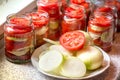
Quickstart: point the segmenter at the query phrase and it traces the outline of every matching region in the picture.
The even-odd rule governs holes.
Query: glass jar
[[[98,13],[100,14],[97,14],[91,17],[90,18],[87,30],[90,35],[92,38],[94,42],[94,44],[100,47],[104,50],[108,52],[109,51],[111,50],[112,43],[113,39],[114,29],[114,19],[112,15],[110,14],[103,14],[105,15]]]
[[[118,18],[117,11],[116,7],[114,5],[110,5],[106,4],[98,7],[94,10],[94,14],[92,15],[100,14],[100,13],[104,14],[108,14],[108,13],[112,15],[114,19],[114,35],[117,29]]]
[[[89,0],[70,0],[71,3],[79,5],[84,7],[85,8],[86,18],[87,16],[87,20],[88,22],[89,18],[92,8],[92,2]]]
[[[116,4],[115,4],[117,8],[118,20],[117,28],[117,32],[120,32],[120,0],[116,0]]]
[[[38,0],[37,3],[38,8],[38,12],[41,10],[43,10],[47,12],[48,12],[50,20],[49,21],[49,28],[47,34],[48,32],[48,36],[46,36],[50,39],[54,40],[58,40],[59,36],[60,33],[59,32],[60,26],[61,16],[62,18],[61,14],[62,16],[61,10],[62,2],[59,0]]]
[[[62,28],[61,30],[62,34],[66,32],[77,30],[84,30],[85,32],[86,28],[86,16],[84,7],[81,6],[76,4],[70,4],[69,7],[66,8],[64,16],[61,24]]]
[[[49,28],[47,34],[48,32],[48,38],[52,40],[59,40],[60,34],[60,19],[52,18],[50,18],[49,24]]]
[[[34,37],[33,26],[31,26],[31,18],[26,17],[25,15],[21,16],[14,14],[12,14],[7,17],[7,22],[4,27],[4,33],[5,49],[5,53],[7,60],[8,60],[14,63],[24,63],[30,61],[32,53],[34,49]]]
[[[59,0],[38,0],[37,3],[38,8],[38,12],[41,10],[46,10],[44,11],[48,12],[50,18],[59,18],[60,17],[60,13],[61,3]]]
[[[64,10],[66,9],[69,4],[69,0],[61,0],[62,3],[61,8],[62,13],[64,14]]]
[[[32,19],[32,24],[34,28],[35,34],[35,48],[37,48],[46,42],[42,39],[45,38],[47,38],[47,34],[49,21],[49,16],[47,12],[42,10],[38,11],[40,12],[33,12],[28,14],[28,17],[29,15]]]

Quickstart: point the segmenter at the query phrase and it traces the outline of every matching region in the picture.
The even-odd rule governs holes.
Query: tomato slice
[[[71,0],[71,2],[76,4],[80,4],[85,2],[85,0]]]
[[[49,18],[48,17],[48,13],[45,11],[41,10],[38,12],[33,12],[29,14],[27,14],[29,18],[30,16],[32,19],[32,24],[33,24],[35,29],[38,28],[40,28],[48,24]]]
[[[112,12],[112,9],[109,7],[101,7],[97,9],[97,11],[104,12]]]
[[[81,3],[81,4],[85,9],[89,9],[90,5],[88,2],[83,2],[85,3]]]
[[[11,18],[10,21],[11,24],[16,24],[26,26],[24,25],[29,25],[30,23],[30,21],[28,19],[20,17],[13,17],[15,18]]]
[[[84,11],[85,13],[84,9],[85,8],[78,5],[72,4],[70,6],[66,8],[65,13],[65,15],[69,16],[67,17],[76,18],[81,18],[85,15]]]
[[[72,51],[79,50],[82,48],[83,48],[83,47],[85,43],[85,37],[83,33],[77,30],[76,31],[72,31],[64,33],[60,38],[60,44],[65,48],[68,50]]]
[[[100,17],[96,17],[95,20],[94,18],[92,22],[91,20],[91,23],[96,25],[100,27],[110,27],[112,22],[111,19],[108,18],[104,16],[98,16]]]

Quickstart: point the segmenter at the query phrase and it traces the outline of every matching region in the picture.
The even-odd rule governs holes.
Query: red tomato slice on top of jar
[[[6,26],[10,26],[6,28],[7,32],[9,32],[9,34],[23,34],[27,32],[32,31],[33,28],[31,26],[30,24],[29,26],[30,22],[27,18],[22,18],[19,17],[15,18],[11,18],[9,21],[9,23],[12,25],[6,24]]]
[[[100,27],[109,27],[111,24],[111,19],[108,18],[104,16],[98,16],[100,17],[95,16],[97,17],[92,21],[93,23],[94,24]]]
[[[85,3],[81,3],[82,7],[83,5],[85,9],[89,9],[90,5],[90,3],[86,2]]]
[[[49,21],[48,13],[45,11],[42,10],[38,12],[33,12],[29,14],[28,13],[28,17],[31,17],[32,19],[32,24],[34,25],[35,29],[38,28],[45,26]]]
[[[107,7],[103,6],[105,7],[101,7],[96,10],[96,11],[103,12],[112,12],[112,8],[105,6]]]
[[[83,47],[85,43],[85,37],[83,33],[77,30],[76,31],[72,31],[64,33],[60,38],[60,44],[65,48],[68,50],[73,51],[80,50],[82,47],[83,49]]]
[[[85,11],[84,7],[83,7],[79,5],[74,4],[70,5],[67,9],[66,7],[65,14],[67,17],[76,18],[81,18],[85,15]]]
[[[16,18],[12,18],[8,21],[12,24],[14,24],[26,26],[26,25],[30,24],[30,21],[26,18],[27,19],[18,17]]]
[[[71,0],[72,3],[80,4],[85,2],[85,0]]]

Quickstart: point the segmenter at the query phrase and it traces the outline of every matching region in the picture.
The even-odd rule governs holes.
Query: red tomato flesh
[[[101,7],[97,9],[98,11],[103,12],[112,12],[112,9],[109,7]]]
[[[34,12],[27,15],[30,16],[31,16],[33,25],[34,25],[35,29],[38,28],[40,28],[48,24],[49,21],[47,12],[40,10],[42,11],[36,12]]]
[[[72,3],[80,4],[85,2],[85,0],[71,0]]]
[[[97,17],[92,21],[91,22],[91,23],[99,26],[100,27],[107,27],[111,26],[111,19],[108,18],[104,16],[99,16],[101,17]]]
[[[70,5],[70,6],[66,8],[65,13],[66,16],[73,18],[79,18],[79,19],[83,17],[84,15],[85,17],[84,8],[80,6]]]
[[[25,26],[30,24],[30,21],[28,19],[20,17],[13,17],[15,18],[11,18],[9,22],[12,24],[22,25]]]
[[[44,11],[48,12],[49,16],[54,18],[58,18],[59,20],[60,14],[59,7],[61,6],[58,4],[58,0],[40,0],[38,3],[38,13],[40,10],[44,10]]]
[[[79,50],[82,48],[83,48],[85,41],[85,37],[83,33],[77,30],[78,31],[73,31],[64,33],[60,38],[60,44],[65,48],[68,50],[72,51]]]

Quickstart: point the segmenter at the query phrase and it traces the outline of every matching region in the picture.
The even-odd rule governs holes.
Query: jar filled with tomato
[[[92,8],[92,2],[89,0],[70,0],[70,3],[80,5],[84,7],[85,9],[86,16],[87,18],[87,22],[89,20],[89,16],[91,12]]]
[[[40,46],[46,42],[42,39],[45,38],[47,38],[47,34],[49,21],[49,16],[47,12],[42,10],[38,11],[40,12],[33,12],[28,14],[28,17],[29,15],[32,19],[32,24],[34,28],[35,36],[35,48],[39,47]]]
[[[118,32],[120,32],[120,22],[119,24],[120,20],[120,0],[116,0],[116,5],[115,3],[117,10],[118,18],[117,31]]]
[[[48,34],[47,37],[48,38],[52,40],[58,40],[60,35],[60,20],[54,18],[50,18],[49,25],[49,27],[47,33]]]
[[[7,17],[7,22],[4,27],[4,33],[5,49],[5,53],[7,60],[8,60],[14,63],[24,63],[30,61],[32,53],[34,49],[34,35],[33,26],[31,24],[31,18],[24,15],[23,16],[19,16],[15,14],[12,14]]]
[[[61,7],[61,11],[64,12],[64,11],[67,7],[69,3],[69,0],[61,0],[62,4]]]
[[[40,10],[43,10],[47,12],[48,12],[50,18],[59,18],[60,16],[60,12],[61,14],[60,10],[61,6],[61,2],[58,0],[37,0],[38,13]]]
[[[92,15],[100,14],[107,15],[108,13],[112,15],[114,19],[114,35],[117,29],[118,18],[117,11],[116,7],[114,5],[110,5],[106,4],[98,7],[96,7],[96,8],[93,13],[95,13]]]
[[[117,27],[117,32],[120,32],[120,22],[119,24],[120,18],[120,1],[118,0],[105,0],[106,4],[111,6],[115,6],[117,14],[117,20],[118,18],[116,29]]]
[[[47,34],[48,32],[48,36],[46,36],[50,39],[54,40],[58,40],[59,38],[60,31],[59,33],[60,28],[61,14],[61,7],[62,3],[58,0],[38,0],[37,3],[38,8],[38,12],[41,10],[43,10],[47,12],[48,12],[50,20],[49,21],[49,26]]]
[[[81,6],[76,4],[71,4],[66,8],[65,13],[63,19],[61,23],[62,29],[61,30],[62,34],[70,31],[79,30],[84,30],[85,32],[86,28],[86,16],[84,7]]]
[[[104,50],[106,51],[110,51],[111,49],[113,39],[114,29],[114,19],[112,15],[110,14],[99,14],[101,13],[97,14],[91,17],[90,18],[88,26],[88,32],[93,39],[95,45],[99,46],[100,47]]]

